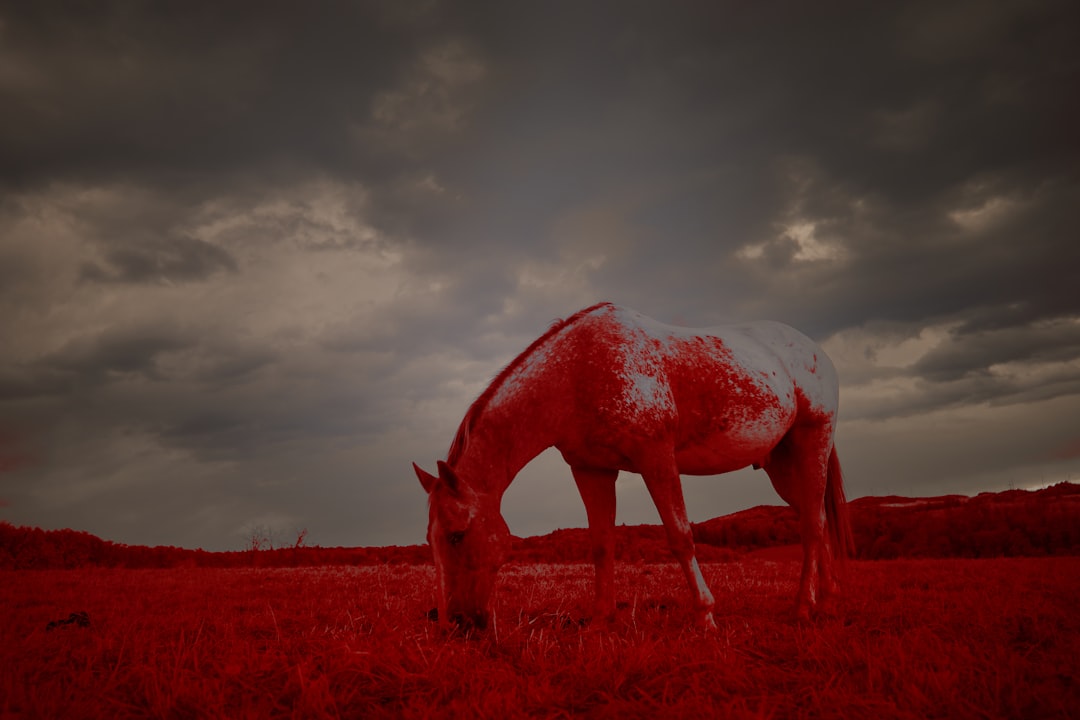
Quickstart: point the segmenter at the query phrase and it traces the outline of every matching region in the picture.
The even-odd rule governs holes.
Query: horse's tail
[[[843,484],[843,476],[835,445],[831,452],[828,464],[825,504],[826,520],[833,557],[839,561],[855,554],[854,542]]]

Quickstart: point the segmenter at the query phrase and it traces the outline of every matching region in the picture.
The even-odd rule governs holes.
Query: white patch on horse
[[[634,373],[628,376],[624,375],[625,384],[620,398],[621,402],[620,407],[624,412],[626,419],[642,419],[646,417],[656,420],[662,420],[666,415],[670,415],[674,409],[673,399],[665,386],[660,383],[656,377],[641,373]]]
[[[648,420],[661,423],[675,416],[676,410],[663,365],[662,349],[656,346],[655,340],[661,340],[620,316],[619,321],[627,331],[621,339],[625,342],[618,348],[621,354],[621,366],[616,373],[622,381],[622,389],[617,402],[617,413],[626,421],[637,422]]]

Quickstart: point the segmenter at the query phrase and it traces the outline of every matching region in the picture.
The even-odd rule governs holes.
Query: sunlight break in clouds
[[[759,260],[763,258],[770,246],[774,247],[787,243],[794,244],[794,249],[791,255],[791,261],[806,263],[824,261],[835,261],[844,257],[843,247],[837,243],[823,240],[816,234],[817,224],[811,221],[798,221],[781,227],[776,239],[770,241],[745,245],[736,252],[736,257],[749,260]]]
[[[1017,200],[1001,196],[995,196],[987,199],[977,206],[949,211],[949,218],[966,231],[980,232],[991,228],[1022,208],[1022,204]]]

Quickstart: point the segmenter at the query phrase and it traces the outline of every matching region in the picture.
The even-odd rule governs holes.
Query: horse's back
[[[750,378],[775,379],[782,385],[789,381],[810,406],[826,412],[835,412],[838,393],[838,378],[831,360],[817,343],[795,328],[777,321],[757,321],[698,328],[690,328],[664,324],[629,308],[611,306],[610,321],[622,327],[631,337],[639,332],[657,343],[656,348],[667,355],[668,370],[683,370],[700,382],[713,384],[718,375],[734,373]]]
[[[774,322],[751,323],[696,329],[666,325],[634,311],[616,306],[602,306],[581,324],[575,345],[582,377],[576,396],[590,445],[617,446],[620,454],[648,439],[664,439],[673,444],[682,473],[711,474],[735,469],[757,462],[781,440],[800,413],[808,409],[827,414],[835,413],[835,370],[818,346],[793,328]]]

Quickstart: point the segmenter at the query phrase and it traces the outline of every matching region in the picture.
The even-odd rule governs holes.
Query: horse
[[[685,574],[698,624],[715,629],[714,600],[699,567],[679,475],[715,475],[750,466],[766,472],[779,496],[799,513],[804,562],[796,600],[796,616],[804,621],[838,590],[835,567],[852,548],[840,466],[834,442],[839,390],[837,372],[822,348],[797,330],[773,321],[691,329],[664,324],[628,308],[601,302],[554,324],[498,374],[467,410],[436,476],[412,463],[430,505],[427,539],[434,556],[438,586],[438,619],[463,627],[484,629],[491,619],[495,578],[510,549],[511,535],[500,509],[502,496],[520,470],[546,448],[555,447],[569,466],[586,509],[595,571],[595,612],[600,618],[615,619],[614,577],[615,483],[619,471],[640,473],[662,520],[670,549]]]

